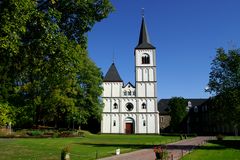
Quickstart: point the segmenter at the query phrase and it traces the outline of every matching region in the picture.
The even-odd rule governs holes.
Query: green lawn
[[[189,154],[183,157],[182,160],[240,160],[240,137],[227,137],[222,141],[210,141],[210,142]]]
[[[88,160],[93,159],[101,157],[109,156],[115,153],[115,149],[119,147],[121,150],[121,152],[127,152],[135,150],[144,148],[151,147],[158,144],[163,144],[179,140],[179,137],[175,137],[154,135],[87,135],[86,137],[80,138],[32,138],[4,139],[0,139],[0,159],[3,160],[31,160],[59,160],[60,158],[61,149],[66,146],[70,144],[71,152],[71,160]]]

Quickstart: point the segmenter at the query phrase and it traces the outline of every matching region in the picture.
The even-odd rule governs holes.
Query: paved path
[[[166,145],[167,150],[169,153],[169,160],[175,160],[179,159],[184,155],[188,153],[193,149],[205,143],[208,140],[213,138],[211,137],[195,137],[195,138],[184,140],[172,143]],[[110,157],[99,159],[100,160],[155,160],[155,156],[153,150],[154,149],[143,149],[141,150],[140,150],[124,154],[117,155]]]

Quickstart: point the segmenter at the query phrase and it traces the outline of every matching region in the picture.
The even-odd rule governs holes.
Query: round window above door
[[[132,111],[134,107],[132,103],[127,103],[126,107],[127,111]]]

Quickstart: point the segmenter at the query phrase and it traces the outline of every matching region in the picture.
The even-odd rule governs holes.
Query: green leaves
[[[87,44],[86,37],[86,33],[92,28],[94,24],[107,16],[112,10],[112,6],[108,0],[88,0],[84,1],[80,0],[72,1],[65,0],[61,1],[57,0],[40,0],[36,1],[28,0],[4,0],[0,7],[0,52],[1,56],[0,63],[0,99],[7,101],[16,107],[17,113],[16,117],[26,117],[18,121],[21,126],[32,122],[36,125],[41,124],[53,124],[65,126],[69,125],[70,121],[65,120],[75,117],[78,124],[86,123],[90,117],[94,117],[100,120],[102,106],[99,100],[102,91],[101,84],[101,71],[89,58],[86,49]]]
[[[8,125],[11,121],[12,124],[15,124],[15,110],[14,112],[13,107],[8,104],[9,103],[0,102],[0,126],[6,126],[7,123]]]
[[[222,48],[217,49],[217,54],[214,60],[213,60],[210,74],[209,79],[209,85],[208,83],[209,88],[209,92],[218,94],[230,89],[240,88],[240,51],[239,49],[233,50],[229,50],[227,54]]]
[[[186,108],[187,106],[187,100],[183,99],[185,98],[179,97],[174,97],[172,98],[171,98],[168,104],[170,107],[170,113],[171,119],[170,124],[171,128],[175,131],[179,131],[180,130],[180,126],[187,114]]]

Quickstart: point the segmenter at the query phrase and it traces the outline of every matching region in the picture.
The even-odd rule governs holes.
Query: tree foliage
[[[12,106],[7,103],[1,102],[0,103],[0,127],[3,126],[5,126],[10,123],[15,124],[16,120],[15,122],[15,112]]]
[[[208,91],[217,95],[226,91],[233,89],[240,89],[240,49],[230,50],[226,53],[223,48],[219,48],[218,50],[217,48],[217,54],[211,65],[212,65],[210,74],[209,79],[209,85],[208,83],[209,88]]]
[[[182,123],[187,114],[186,108],[187,106],[187,100],[181,97],[174,97],[170,99],[168,104],[170,107],[170,117],[171,115],[170,127],[175,131],[179,131],[181,130],[180,126],[181,128],[181,123]]]
[[[215,96],[212,100],[211,104],[213,108],[212,111],[215,118],[215,121],[219,123],[226,123],[226,122],[231,125],[239,125],[240,123],[239,114],[240,116],[240,49],[229,50],[227,53],[223,48],[219,48],[218,50],[217,48],[217,54],[212,63],[212,65],[209,80],[209,85],[208,83],[209,88],[208,91],[215,94]]]
[[[0,100],[6,101],[15,107],[17,111],[16,115],[19,119],[16,125],[23,126],[27,124],[44,124],[57,126],[72,122],[74,120],[79,124],[86,123],[89,118],[94,117],[100,121],[102,104],[99,100],[102,90],[101,85],[102,79],[100,70],[89,57],[86,49],[87,43],[86,32],[90,30],[96,22],[106,17],[112,10],[112,6],[108,0],[85,0],[87,1],[77,0],[73,1],[67,0],[59,1],[61,0],[3,0],[0,6],[0,52],[1,56],[0,63]]]

